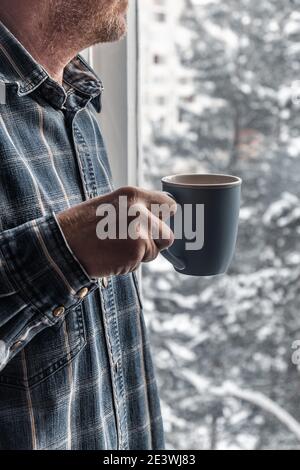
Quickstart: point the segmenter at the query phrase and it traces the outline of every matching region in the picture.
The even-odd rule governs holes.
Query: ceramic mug
[[[238,229],[242,179],[236,176],[213,174],[181,174],[166,177],[162,179],[162,189],[175,199],[178,206],[178,210],[175,216],[170,219],[170,226],[175,234],[175,243],[168,249],[163,251],[162,255],[173,264],[175,270],[183,274],[195,276],[210,276],[224,274],[229,268],[235,251]]]

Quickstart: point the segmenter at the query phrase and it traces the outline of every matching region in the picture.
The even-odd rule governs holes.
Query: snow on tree
[[[193,92],[190,97],[178,103],[178,112],[186,133],[180,129],[172,135],[163,135],[156,126],[153,131],[152,141],[146,149],[148,167],[146,180],[149,186],[159,188],[159,178],[181,167],[183,171],[210,171],[235,173],[243,178],[243,195],[238,245],[234,262],[227,276],[204,279],[185,277],[177,273],[163,260],[144,268],[144,289],[146,313],[151,329],[162,397],[165,404],[169,446],[177,448],[300,448],[297,424],[300,420],[299,397],[299,370],[291,361],[293,341],[300,339],[300,314],[299,310],[300,288],[300,145],[299,140],[300,106],[295,97],[294,82],[300,79],[300,14],[296,11],[300,1],[264,0],[257,2],[249,0],[185,0],[186,4],[179,26],[187,29],[191,43],[178,44],[178,53],[183,67],[188,68],[193,79]],[[195,375],[210,385],[203,394],[188,379]],[[234,383],[237,388],[225,399],[217,390],[225,392],[227,383]],[[253,400],[244,400],[250,388]],[[258,406],[253,397],[257,398],[263,406]],[[297,431],[287,432],[286,425]]]

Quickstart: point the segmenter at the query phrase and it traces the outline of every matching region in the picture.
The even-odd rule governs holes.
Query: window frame
[[[99,121],[107,149],[112,169],[115,187],[120,187],[129,185],[136,186],[142,183],[142,162],[141,129],[140,96],[141,96],[140,71],[139,21],[138,0],[133,0],[129,2],[128,21],[128,29],[127,36],[119,42],[111,44],[101,44],[90,49],[87,54],[90,63],[103,82],[104,88],[102,103],[102,111],[99,117]]]

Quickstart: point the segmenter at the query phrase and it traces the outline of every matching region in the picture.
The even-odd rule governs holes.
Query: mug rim
[[[167,176],[162,178],[162,182],[175,187],[198,188],[212,189],[221,188],[228,188],[240,186],[242,185],[242,180],[240,177],[231,175],[224,174],[210,173],[188,173],[186,174],[178,174]],[[186,183],[173,181],[171,180],[180,177],[194,177],[192,176],[207,177],[227,178],[227,183],[226,181],[222,182],[202,183]]]

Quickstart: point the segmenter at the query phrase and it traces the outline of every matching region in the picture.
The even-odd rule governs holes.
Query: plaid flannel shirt
[[[83,201],[112,191],[110,169],[96,114],[101,111],[102,83],[79,55],[65,69],[63,87],[54,81],[4,26],[0,23],[0,83],[2,96],[0,107],[0,449],[159,449],[165,447],[158,394],[137,281],[134,274],[91,280],[69,248],[57,222],[55,214]]]

